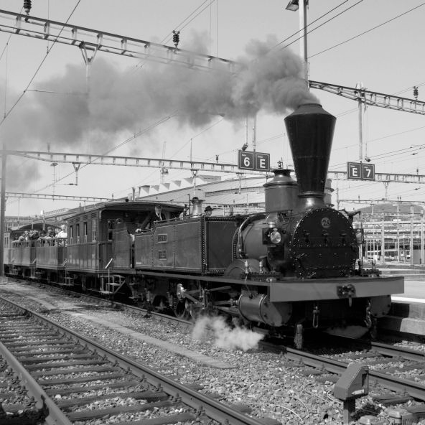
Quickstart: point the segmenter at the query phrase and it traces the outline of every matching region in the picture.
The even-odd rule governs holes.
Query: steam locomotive
[[[195,317],[202,313],[223,315],[236,324],[250,327],[275,335],[294,335],[295,346],[302,347],[305,329],[322,329],[350,335],[350,329],[376,332],[377,320],[389,312],[392,294],[404,292],[403,277],[382,277],[378,269],[364,269],[359,258],[359,239],[348,215],[325,204],[325,185],[336,118],[317,104],[303,104],[285,119],[297,181],[291,179],[290,170],[276,169],[273,178],[265,184],[265,212],[242,216],[203,216],[201,200],[194,199],[192,215],[181,218],[183,207],[178,204],[137,201],[103,203],[78,212],[67,220],[68,230],[66,244],[59,244],[58,239],[12,242],[3,255],[6,273],[77,287],[82,291],[95,292],[109,298],[123,297],[161,311],[171,311],[179,317]],[[153,221],[154,205],[161,206],[165,218],[146,229],[145,224]]]

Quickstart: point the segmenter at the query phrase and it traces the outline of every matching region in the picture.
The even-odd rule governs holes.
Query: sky
[[[286,10],[287,0],[182,0],[178,2],[171,0],[33,0],[30,15],[110,33],[173,46],[172,30],[180,30],[179,48],[245,63],[245,71],[234,76],[222,71],[205,72],[174,65],[98,52],[90,63],[90,78],[79,47],[0,32],[0,141],[10,149],[144,157],[204,161],[237,162],[237,152],[245,142],[258,151],[270,154],[272,167],[280,161],[289,168],[293,165],[283,120],[302,101],[312,99],[337,118],[329,170],[346,171],[348,162],[359,162],[359,110],[355,101],[315,89],[308,91],[300,79],[302,67],[299,13]],[[425,1],[398,2],[394,0],[310,0],[307,12],[308,30],[307,39],[309,79],[349,87],[360,83],[370,91],[412,98],[414,85],[418,87],[420,100],[425,98],[425,58],[420,49],[425,37]],[[81,166],[77,176],[71,164],[53,166],[49,163],[8,156],[6,191],[58,195],[116,198],[127,196],[135,186],[160,184],[160,169],[94,165]],[[375,107],[367,107],[363,119],[364,156],[369,157],[377,173],[425,174],[425,116]],[[360,207],[349,200],[382,200],[425,201],[425,185],[370,182],[333,180],[334,202],[349,210]],[[19,199],[8,197],[5,215],[31,215],[78,206],[81,202],[44,199]],[[0,9],[23,14],[23,0],[3,0]],[[190,170],[170,170],[164,182],[190,177]],[[0,11],[0,25],[11,25],[10,21]]]

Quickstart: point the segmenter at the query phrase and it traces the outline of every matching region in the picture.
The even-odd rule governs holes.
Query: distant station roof
[[[366,207],[360,209],[361,212],[365,214],[394,214],[396,213],[405,215],[408,214],[421,214],[423,211],[423,207],[413,203],[398,203],[388,202],[386,203],[381,203]]]
[[[209,205],[219,207],[233,207],[245,209],[247,208],[251,209],[264,208],[265,199],[263,186],[267,181],[265,176],[244,178],[238,178],[216,181],[206,180],[204,175],[195,178],[187,179],[179,185],[171,184],[168,187],[159,185],[142,187],[139,194],[136,193],[136,199],[165,202],[170,202],[186,204],[195,196],[204,201],[204,205]]]

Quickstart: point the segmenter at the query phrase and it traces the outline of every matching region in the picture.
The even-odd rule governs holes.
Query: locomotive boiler
[[[290,144],[292,152],[297,183],[290,176],[290,170],[276,170],[274,179],[264,185],[266,213],[257,218],[250,218],[240,227],[237,251],[241,258],[255,258],[262,257],[262,268],[286,277],[295,276],[301,278],[327,278],[346,277],[353,273],[358,253],[358,243],[350,218],[325,203],[325,187],[334,129],[336,119],[316,104],[306,104],[285,119]]]

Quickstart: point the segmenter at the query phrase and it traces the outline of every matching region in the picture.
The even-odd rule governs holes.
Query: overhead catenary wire
[[[30,79],[30,80],[23,91],[9,110],[10,111],[5,111],[4,117],[0,122],[0,127],[4,123],[7,118],[12,112],[21,100],[24,97],[30,86],[36,77],[41,68],[45,62],[48,56],[55,45],[55,39],[51,45],[48,49],[44,57],[38,66],[36,70]],[[78,0],[76,4],[68,17],[65,23],[68,23],[74,13],[82,0]],[[62,32],[62,29],[57,36],[59,37]]]
[[[10,34],[0,55],[0,63],[3,58],[4,54],[5,56],[5,78],[4,99],[4,118],[6,117],[7,105],[7,100],[8,80],[8,54],[9,44],[11,40],[13,34]],[[22,12],[22,7],[20,12],[21,14]]]
[[[334,45],[321,51],[309,56],[309,58],[312,58],[341,46],[347,43],[365,35],[395,20],[400,18],[405,15],[412,12],[425,5],[425,2],[424,2],[386,21],[352,37],[348,39]]]
[[[6,114],[7,106],[7,102],[8,82],[8,57],[7,53],[8,51],[8,47],[9,41],[11,36],[9,36],[9,39],[0,57],[0,62],[2,58],[4,53],[6,52],[5,67],[6,73],[5,71],[4,96],[4,117]]]
[[[344,4],[348,2],[348,0],[346,0],[340,4],[330,10],[313,21],[308,24],[306,28],[310,27],[312,25],[316,22],[318,21],[340,7]],[[276,48],[292,38],[293,37],[301,32],[303,32],[305,28],[302,28],[292,34],[274,46],[270,51],[274,50]],[[289,44],[282,47],[282,49],[283,49],[294,43],[304,37],[301,36]],[[360,0],[359,3],[363,1],[364,0]],[[342,12],[343,13],[346,11]]]
[[[60,93],[54,92],[47,90],[30,90],[29,88],[37,74],[44,62],[47,56],[50,52],[53,45],[47,51],[46,55],[23,92],[10,110],[8,111],[7,115],[11,113],[14,108],[22,98],[27,91],[33,91],[41,93],[58,94],[72,94],[77,95],[80,93]],[[184,28],[212,4],[216,0],[205,0],[201,5],[196,8],[193,12],[178,25],[178,28]],[[134,135],[107,151],[104,155],[116,149],[134,139],[139,136]],[[170,118],[169,116],[164,120],[160,120],[152,126],[147,127],[144,131],[149,131],[149,129],[161,124],[161,123]],[[77,7],[81,0],[79,0],[77,4],[66,22],[67,23]],[[68,177],[74,173],[73,172],[59,179],[58,181],[62,180]],[[37,190],[37,192],[46,188],[51,187],[51,184],[41,189]],[[217,124],[216,122],[213,126]]]
[[[200,5],[192,12],[172,30],[161,40],[160,44],[165,44],[169,42],[173,39],[173,31],[181,31],[210,6],[210,0],[204,0],[204,2]],[[143,60],[138,63],[135,68],[140,70],[147,61]]]
[[[336,45],[333,47],[337,47],[342,44],[343,44],[368,33],[385,25],[423,6],[425,3],[422,3],[376,26],[355,36],[350,39]],[[340,16],[358,5],[364,1],[360,0],[336,15],[335,15],[323,23],[312,29],[308,33],[312,32]],[[344,4],[349,0],[347,0],[342,3],[319,17],[308,25],[306,26],[309,27],[324,17],[328,15],[338,8]],[[358,110],[357,108],[353,108],[338,115],[339,116],[343,116],[347,114],[357,112]],[[300,32],[301,30],[288,37],[284,40],[277,44],[272,50],[276,48],[292,37]],[[294,41],[289,44],[282,47],[282,49],[286,48],[301,38],[301,36]],[[328,50],[332,48],[330,48],[311,56],[309,56],[310,58]],[[417,84],[417,88],[425,84],[425,83]],[[375,140],[381,140],[379,139],[375,139],[367,142],[372,142]],[[414,131],[418,129],[413,129],[407,131]],[[391,135],[383,137],[391,137]],[[408,89],[404,90],[407,91]]]
[[[26,90],[29,91],[31,90]],[[195,135],[195,137],[196,137],[196,136]],[[388,135],[388,137],[389,137],[389,136]]]
[[[136,133],[135,133],[130,137],[121,142],[117,145],[109,149],[101,155],[107,155],[113,151],[146,133],[173,117],[176,114],[174,113],[163,117]],[[56,181],[56,183],[65,179],[75,174],[75,171],[72,171]],[[39,192],[53,186],[53,184],[49,184],[33,192],[35,193]],[[97,157],[88,163],[81,166],[80,170],[96,162]]]
[[[206,10],[211,6],[211,0],[205,0],[202,4],[195,9],[192,13],[179,24],[174,28],[180,31],[183,29],[202,13]],[[171,30],[170,33],[165,37],[164,38],[162,42],[165,43],[169,42],[172,38],[173,34]],[[216,0],[212,0],[213,3]],[[202,10],[198,10],[201,9],[202,7]],[[194,15],[193,17],[191,16]]]

